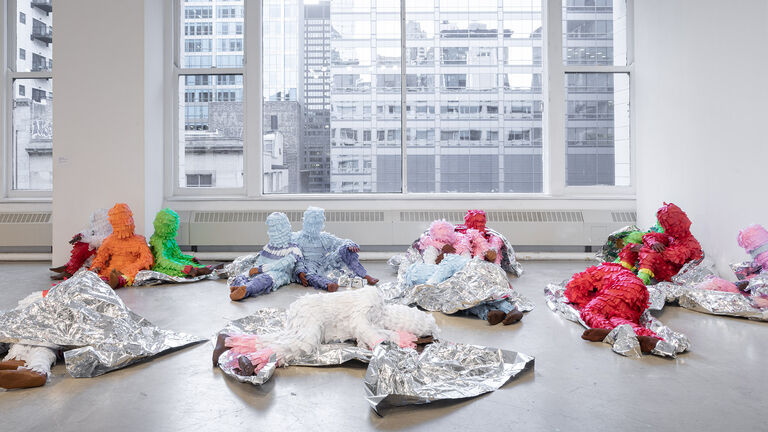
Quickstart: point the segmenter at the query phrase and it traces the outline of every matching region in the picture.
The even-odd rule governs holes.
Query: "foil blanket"
[[[426,346],[421,354],[412,349],[404,349],[390,343],[379,344],[374,350],[364,380],[367,401],[376,412],[381,414],[383,409],[390,407],[429,403],[440,400],[469,398],[493,391],[501,387],[511,379],[534,367],[534,358],[525,354],[493,348],[444,342],[437,342]]]
[[[220,277],[213,273],[189,278],[175,276],[171,276],[160,272],[148,270],[142,270],[137,273],[134,279],[133,286],[151,286],[166,283],[189,283],[199,281],[205,279],[217,279]]]
[[[614,262],[618,257],[621,250],[617,245],[617,241],[625,237],[629,232],[639,231],[639,228],[635,225],[630,225],[613,232],[607,238],[605,243],[595,255],[595,259],[600,262]]]
[[[246,273],[254,266],[259,254],[251,254],[238,257],[233,262],[226,265],[221,269],[216,270],[212,273],[213,277],[228,278],[228,285],[231,285],[231,280],[238,275]],[[335,270],[325,275],[328,279],[336,280],[340,288],[361,288],[367,285],[367,281],[362,278],[357,276],[346,268],[342,270]]]
[[[519,278],[523,273],[523,269],[521,264],[516,259],[514,248],[504,235],[490,228],[485,228],[488,232],[502,239],[505,247],[502,251],[501,268]],[[415,249],[414,245],[418,243],[419,239],[416,239],[404,254],[399,254],[392,257],[388,260],[388,264],[393,267],[395,271],[398,271],[402,264],[409,264],[421,259],[419,251]]]
[[[178,349],[205,340],[189,335],[161,329],[130,310],[107,284],[94,273],[83,269],[70,278],[52,288],[46,297],[25,307],[15,309],[0,315],[0,342],[63,348],[67,372],[76,378],[97,376],[161,354],[170,350]]]
[[[666,303],[676,303],[685,308],[699,312],[711,314],[746,318],[761,321],[768,321],[768,309],[759,307],[754,301],[756,297],[768,295],[768,275],[759,275],[751,278],[744,294],[700,289],[696,286],[710,278],[717,277],[714,265],[710,259],[705,257],[701,260],[693,261],[687,264],[672,278],[671,282],[662,282],[648,287],[651,298],[651,308],[655,310],[661,310]]]
[[[446,280],[435,285],[425,284],[410,286],[405,282],[405,274],[409,264],[422,260],[416,249],[409,249],[408,253],[391,258],[390,261],[399,260],[397,281],[381,283],[379,288],[383,296],[387,301],[410,305],[416,305],[428,311],[437,311],[448,314],[468,309],[478,304],[494,300],[507,299],[516,306],[518,310],[525,312],[533,310],[534,302],[512,289],[505,272],[495,264],[477,259],[470,260],[465,267]]]
[[[349,361],[356,360],[367,363],[372,355],[371,351],[348,342],[322,344],[317,352],[301,358],[287,365],[306,366],[320,366],[339,365]],[[272,308],[259,309],[251,315],[231,322],[218,333],[233,334],[263,334],[276,332],[284,328],[286,319],[286,313],[284,309]],[[261,385],[269,380],[277,366],[276,360],[272,359],[260,372],[253,376],[241,376],[237,374],[232,366],[233,362],[229,351],[225,351],[219,359],[219,366],[225,374],[241,382],[248,382],[255,385]]]
[[[641,325],[653,331],[665,340],[658,342],[652,354],[659,356],[675,358],[677,354],[687,351],[690,347],[690,342],[684,334],[676,332],[663,324],[646,310],[639,321]],[[578,310],[570,304],[564,294],[566,281],[559,284],[548,284],[544,291],[548,305],[552,311],[571,321],[579,323],[586,328],[590,328],[581,318]],[[634,331],[629,325],[622,325],[613,329],[603,341],[611,345],[614,352],[625,356],[637,358],[642,356],[638,340]]]

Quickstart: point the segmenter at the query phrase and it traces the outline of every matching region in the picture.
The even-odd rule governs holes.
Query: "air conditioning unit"
[[[51,212],[5,212],[0,214],[0,243],[3,248],[36,248],[45,247],[50,251],[52,235]]]
[[[487,212],[488,226],[504,234],[516,246],[527,246],[543,248],[600,246],[611,232],[628,225],[636,223],[636,212],[631,210],[493,210]],[[408,245],[426,229],[431,221],[442,218],[454,223],[462,223],[465,209],[449,210],[326,210],[326,230],[340,237],[353,239],[369,251],[387,250]],[[178,242],[183,245],[199,247],[214,246],[256,247],[265,244],[268,240],[264,223],[271,211],[193,211],[181,213],[182,224]],[[295,231],[300,229],[303,211],[285,211]]]

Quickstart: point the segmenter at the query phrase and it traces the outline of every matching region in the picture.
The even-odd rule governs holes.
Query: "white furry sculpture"
[[[274,333],[259,335],[232,335],[220,334],[213,355],[214,367],[223,352],[231,350],[235,353],[242,375],[253,375],[267,364],[271,355],[275,354],[279,365],[285,365],[315,351],[323,343],[356,340],[358,345],[371,349],[380,342],[391,341],[403,347],[414,347],[420,337],[437,337],[438,328],[432,315],[403,305],[385,304],[376,287],[371,286],[362,289],[325,294],[314,294],[303,296],[291,304],[287,310],[286,328]]]

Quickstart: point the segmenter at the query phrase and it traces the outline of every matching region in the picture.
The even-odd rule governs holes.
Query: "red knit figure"
[[[580,273],[575,274],[566,285],[565,295],[569,302],[577,308],[583,321],[591,328],[612,329],[623,324],[630,324],[638,336],[648,336],[660,339],[654,332],[640,325],[639,321],[649,302],[649,295],[647,289],[640,279],[630,271],[615,263],[605,263],[598,266],[593,266]]]
[[[622,265],[627,268],[637,267],[639,276],[643,282],[648,283],[652,277],[659,281],[670,281],[687,262],[701,258],[703,255],[700,244],[690,232],[691,223],[684,211],[674,204],[666,204],[657,211],[657,218],[660,224],[664,229],[664,233],[651,232],[643,235],[643,243],[639,250],[632,251],[633,245],[626,245],[619,255]]]
[[[70,256],[70,258],[66,265],[66,273],[73,275],[83,266],[90,257],[95,255],[97,250],[95,249],[90,249],[90,244],[80,241],[76,241],[73,245]]]

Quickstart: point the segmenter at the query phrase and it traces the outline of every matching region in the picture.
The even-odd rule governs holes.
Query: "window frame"
[[[263,194],[261,156],[263,146],[261,134],[263,117],[261,39],[263,1],[244,1],[243,43],[244,47],[244,66],[239,68],[181,68],[179,64],[184,28],[181,22],[183,11],[183,0],[174,0],[173,5],[173,30],[169,35],[172,58],[171,98],[169,117],[173,119],[172,131],[168,134],[172,154],[166,165],[167,201],[221,200],[226,201],[248,200],[281,201],[339,201],[398,200],[402,201],[423,200],[447,200],[468,201],[594,199],[634,200],[636,191],[635,166],[636,161],[635,116],[631,103],[634,99],[633,58],[633,22],[634,0],[626,0],[627,66],[591,65],[566,65],[563,58],[563,4],[568,0],[542,0],[542,80],[548,84],[543,86],[542,135],[542,177],[543,191],[539,193],[449,193],[413,193],[407,191],[407,116],[401,116],[401,193],[297,193]],[[179,99],[178,82],[180,75],[243,75],[243,163],[244,179],[242,188],[181,188],[178,184],[178,154],[180,142],[178,119]],[[566,91],[565,86],[566,74],[575,72],[624,73],[629,74],[630,108],[630,186],[567,186],[566,181]],[[406,52],[406,0],[400,0],[401,52]],[[405,112],[408,100],[407,87],[401,84],[401,112]],[[407,55],[401,55],[401,82],[405,82],[407,73]],[[249,64],[248,59],[257,59]]]
[[[0,92],[0,124],[4,132],[0,138],[4,173],[2,177],[2,194],[1,201],[49,202],[52,200],[53,184],[50,190],[13,190],[13,166],[14,162],[12,129],[13,123],[13,82],[18,79],[47,79],[53,81],[52,71],[34,72],[17,72],[18,50],[17,42],[18,10],[16,0],[0,0],[0,22],[6,22],[4,30],[0,29],[0,66],[2,81]],[[31,97],[31,89],[26,89]]]

